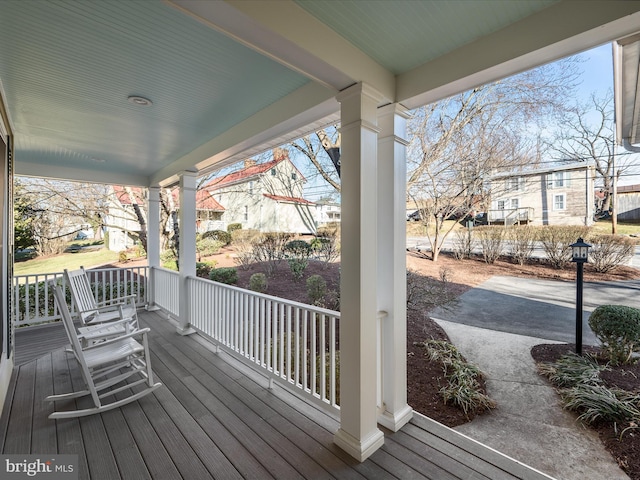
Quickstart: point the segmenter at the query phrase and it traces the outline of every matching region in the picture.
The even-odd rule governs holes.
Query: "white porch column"
[[[147,260],[149,268],[148,295],[147,293],[148,304],[147,308],[151,310],[155,308],[155,280],[153,267],[160,267],[160,187],[155,186],[148,189],[147,212]]]
[[[189,320],[190,316],[189,300],[186,277],[196,275],[196,187],[197,173],[185,171],[180,174],[179,195],[180,202],[179,207],[179,269],[180,277],[179,306],[180,316],[177,330],[179,334],[184,335],[190,334],[195,332],[190,326]]]
[[[334,442],[352,456],[360,461],[364,460],[384,444],[384,435],[377,427],[377,349],[376,344],[377,302],[376,298],[377,282],[376,217],[377,195],[377,105],[380,99],[377,92],[363,84],[357,84],[340,93],[336,98],[341,104],[341,308],[340,335],[340,428],[334,436]]]
[[[407,403],[406,343],[407,339],[406,315],[406,147],[408,143],[405,139],[408,114],[405,108],[396,103],[379,108],[378,113],[378,124],[380,128],[378,139],[378,193],[377,214],[379,227],[377,232],[378,250],[377,262],[378,268],[377,298],[379,311],[387,311],[387,316],[381,319],[380,339],[382,356],[381,363],[382,367],[381,400],[378,422],[393,431],[397,431],[411,419],[413,411]]]

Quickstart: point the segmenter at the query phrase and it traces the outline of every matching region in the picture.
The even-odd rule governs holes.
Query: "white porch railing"
[[[153,306],[158,307],[176,318],[179,318],[179,287],[180,277],[178,272],[162,268],[152,268],[154,298],[149,299],[153,304]]]
[[[14,298],[13,318],[14,326],[32,325],[60,319],[60,315],[54,308],[53,293],[50,283],[57,283],[66,288],[63,272],[22,275],[14,276],[13,294]],[[91,269],[87,270],[97,302],[116,301],[125,296],[135,295],[136,305],[143,305],[147,303],[148,277],[148,266],[121,268]],[[75,314],[75,305],[71,305],[72,313]],[[71,297],[67,294],[69,302]]]
[[[338,408],[339,400],[339,364],[338,333],[339,313],[329,310],[282,299],[195,277],[188,277],[191,326],[213,340],[217,344],[238,358],[258,368],[271,379],[278,379],[295,388],[306,397],[325,407]]]

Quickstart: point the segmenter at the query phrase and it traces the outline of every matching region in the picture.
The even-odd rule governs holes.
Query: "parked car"
[[[407,221],[420,221],[422,218],[419,210],[417,210],[407,215]]]

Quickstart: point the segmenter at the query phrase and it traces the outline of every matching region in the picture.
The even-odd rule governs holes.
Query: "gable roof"
[[[251,163],[242,169],[223,176],[212,179],[205,187],[207,189],[217,190],[226,186],[247,182],[267,172],[280,163],[286,160],[291,164],[298,174],[303,182],[307,180],[293,163],[290,159],[287,151],[283,149],[278,148],[273,150],[274,159],[268,162],[258,164],[256,163]]]
[[[196,209],[201,210],[209,210],[219,212],[224,212],[225,208],[211,196],[210,192],[205,189],[201,189],[196,192]],[[129,193],[127,188],[117,185],[112,186],[112,187],[117,198],[121,205],[131,205],[134,203]],[[135,199],[137,204],[145,204],[146,202],[141,187],[130,187],[131,193],[136,197]],[[179,206],[179,189],[177,188],[172,189],[171,194],[176,205]]]
[[[532,176],[571,170],[582,170],[594,167],[594,163],[589,161],[584,162],[575,162],[544,168],[529,170],[514,171],[495,174],[491,177],[493,180],[507,178]]]

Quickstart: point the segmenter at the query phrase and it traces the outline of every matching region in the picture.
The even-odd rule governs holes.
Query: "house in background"
[[[341,210],[340,203],[329,200],[319,200],[315,202],[315,216],[318,227],[325,226],[331,224],[339,224],[341,217]]]
[[[593,164],[573,163],[560,166],[523,172],[494,175],[491,180],[491,206],[487,213],[488,224],[577,225],[591,225],[593,220],[595,201],[594,191],[595,171]]]
[[[285,232],[301,234],[315,233],[317,224],[315,214],[314,203],[303,198],[303,189],[306,179],[290,160],[286,150],[277,148],[273,150],[273,160],[259,164],[252,160],[245,161],[243,169],[214,179],[203,188],[225,209],[221,220],[227,225],[234,223],[240,223],[243,229],[252,229],[264,232]]]
[[[616,195],[615,200],[617,203],[616,207],[617,219],[621,221],[635,221],[640,220],[640,184],[634,184],[636,185],[622,186],[618,186],[616,189]]]
[[[137,205],[144,210],[146,207],[146,197],[143,193],[143,189],[136,187],[127,188],[114,185],[109,200],[106,222],[108,234],[108,242],[107,249],[118,252],[134,247],[139,235],[141,228],[136,216],[135,209]]]
[[[137,204],[141,210],[141,214],[146,218],[146,202],[147,194],[141,188],[117,186],[112,186],[113,194],[110,198],[107,220],[109,234],[108,249],[114,251],[126,250],[134,247],[139,236],[141,227],[135,210]],[[198,233],[214,230],[226,229],[226,225],[221,218],[225,210],[206,190],[197,190],[196,195],[196,229]],[[173,188],[167,198],[170,203],[168,208],[175,213],[176,220],[179,207],[179,189]],[[169,231],[173,229],[173,217],[169,217],[165,228]]]

